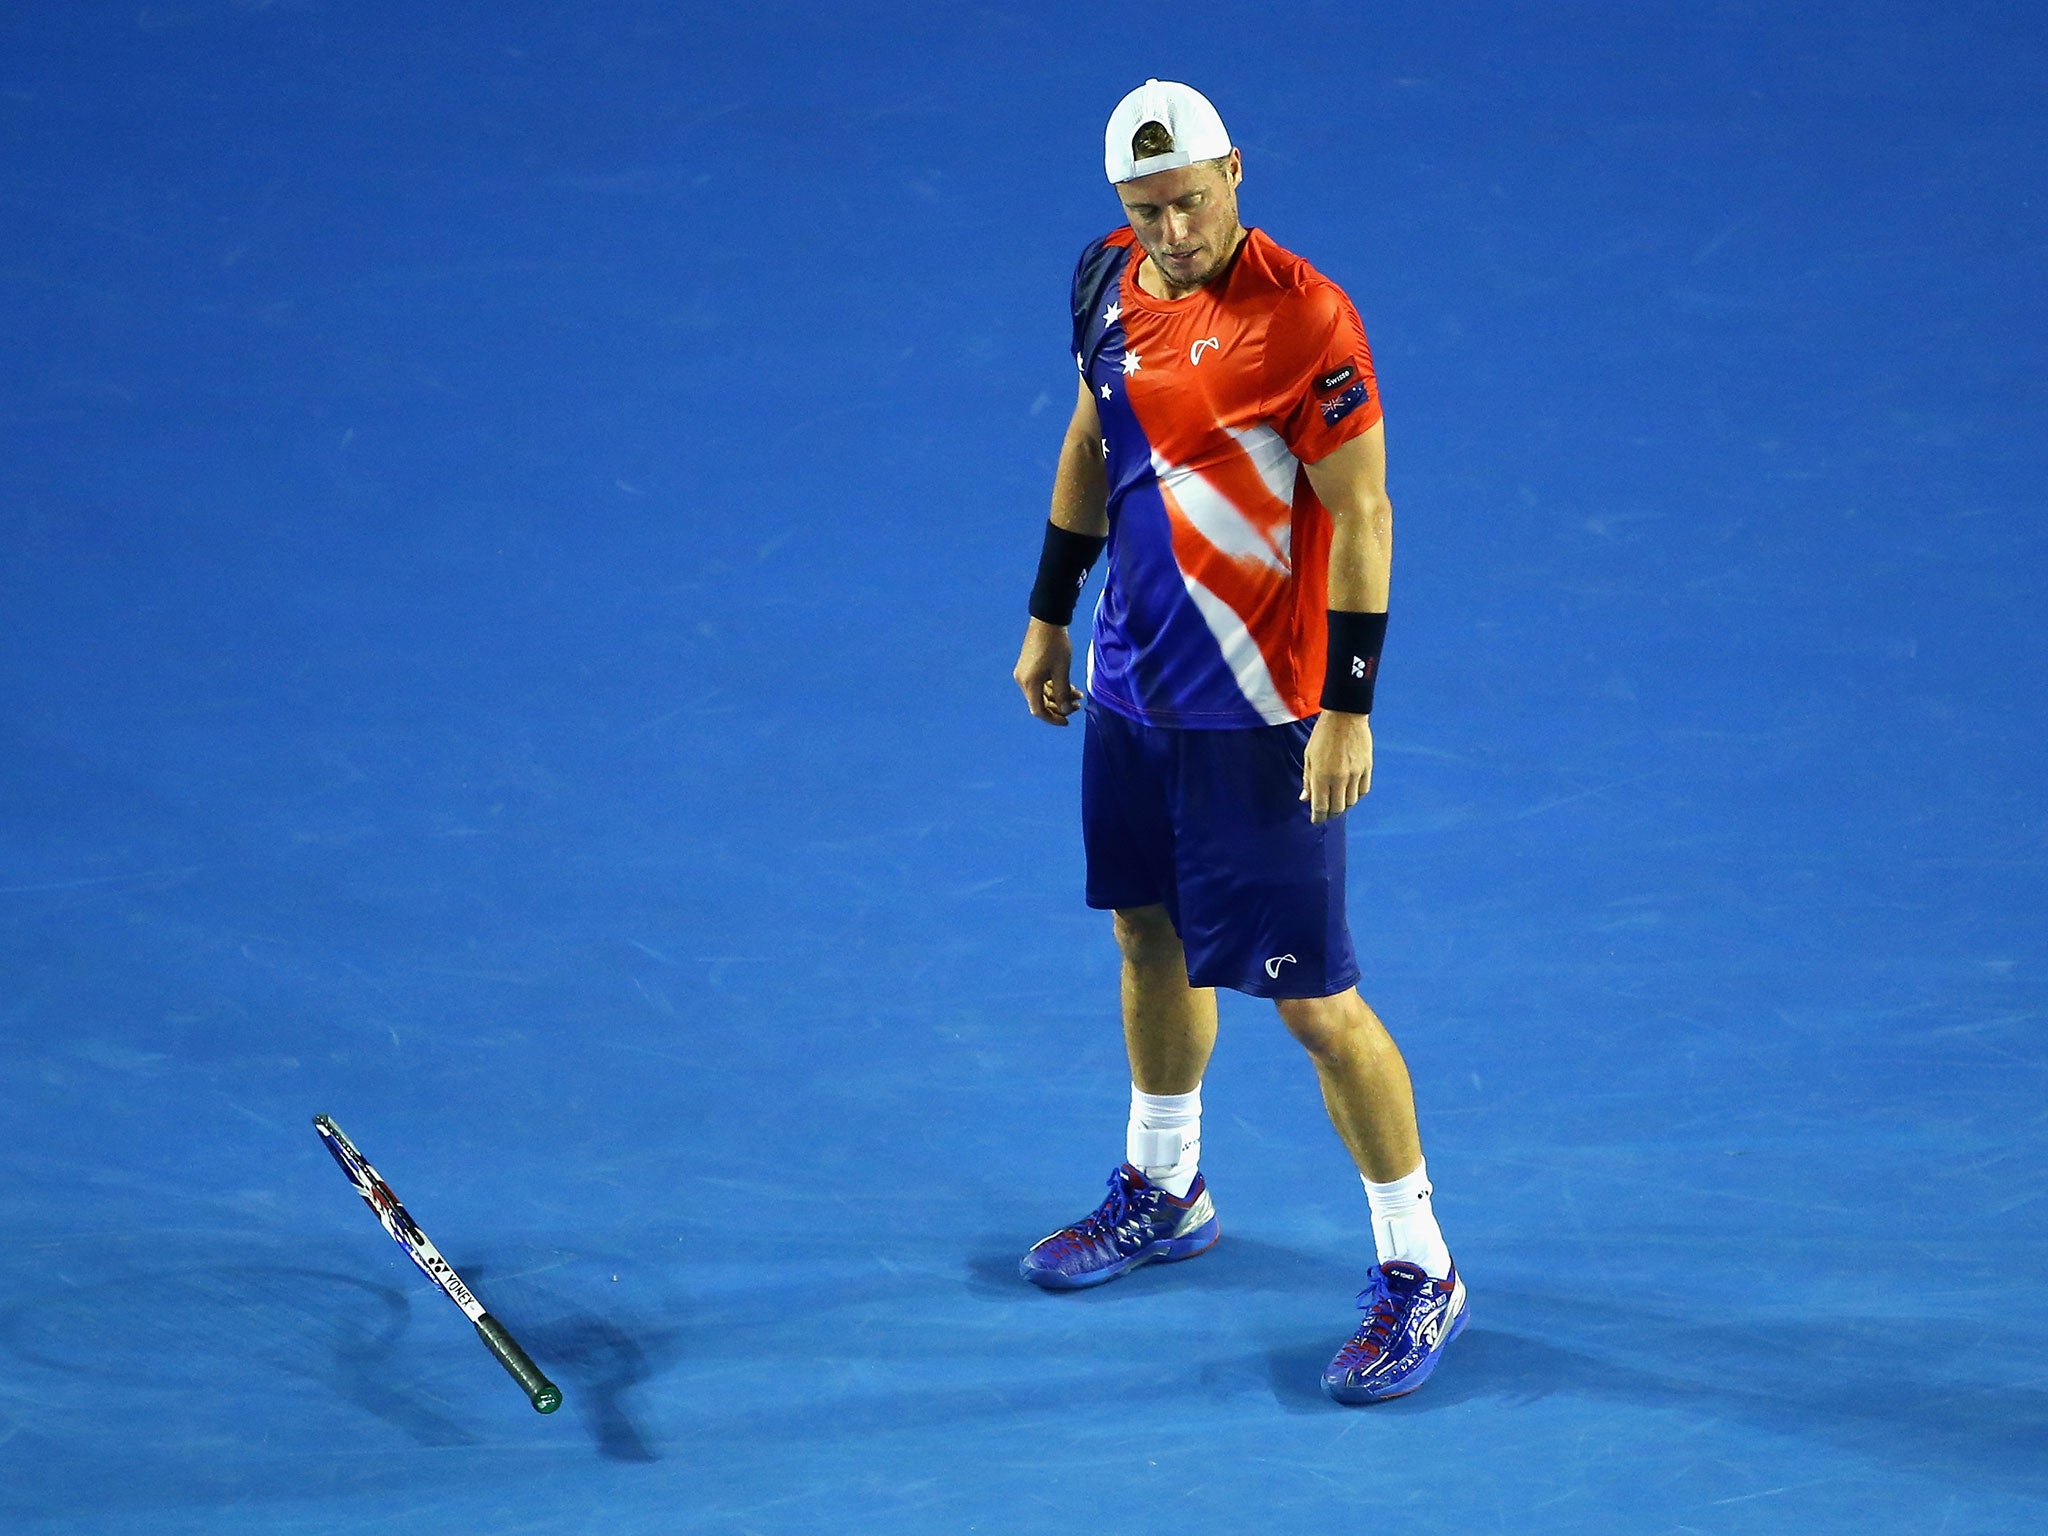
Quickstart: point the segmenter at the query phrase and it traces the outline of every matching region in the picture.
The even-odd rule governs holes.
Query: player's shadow
[[[628,1317],[608,1318],[551,1288],[511,1275],[492,1284],[494,1299],[509,1304],[501,1318],[540,1366],[563,1390],[565,1405],[573,1406],[583,1419],[601,1456],[614,1461],[652,1463],[662,1458],[626,1405],[627,1393],[673,1363],[680,1351],[680,1332],[674,1327],[649,1325]],[[474,1267],[480,1289],[491,1266],[477,1263]]]
[[[1307,1293],[1342,1285],[1349,1274],[1330,1261],[1264,1240],[1227,1233],[1213,1248],[1191,1260],[1170,1264],[1151,1264],[1117,1281],[1066,1295],[1086,1305],[1115,1305],[1136,1300],[1167,1287],[1220,1291],[1272,1291],[1302,1289]],[[1035,1294],[1035,1288],[1021,1278],[1018,1266],[1031,1238],[1004,1249],[994,1237],[967,1260],[967,1288],[976,1294],[997,1300],[1012,1300]]]
[[[1557,1391],[1574,1391],[1576,1383],[1591,1376],[1595,1362],[1532,1339],[1482,1329],[1475,1324],[1466,1328],[1446,1353],[1436,1373],[1419,1393],[1375,1407],[1377,1413],[1432,1411],[1481,1397],[1523,1404]],[[1350,1412],[1328,1398],[1321,1389],[1320,1375],[1344,1339],[1339,1329],[1325,1328],[1318,1335],[1272,1349],[1267,1356],[1268,1373],[1275,1402],[1290,1413]]]
[[[991,1244],[967,1257],[967,1289],[977,1295],[993,1299],[1007,1299],[1020,1295],[1024,1284],[1019,1275],[1019,1258],[1024,1245],[1011,1249],[1000,1249]]]
[[[2028,1497],[2048,1497],[2048,1393],[2035,1388],[1982,1385],[1943,1374],[1942,1362],[1971,1359],[1976,1335],[1927,1321],[1913,1325],[1914,1349],[1903,1350],[1897,1327],[1857,1319],[1816,1326],[1809,1321],[1742,1328],[1701,1326],[1682,1318],[1605,1312],[1602,1355],[1534,1335],[1549,1323],[1562,1338],[1572,1326],[1568,1310],[1534,1298],[1490,1297],[1531,1333],[1472,1323],[1452,1346],[1426,1385],[1413,1395],[1366,1410],[1340,1409],[1320,1392],[1320,1372],[1342,1338],[1324,1335],[1271,1349],[1267,1362],[1274,1399],[1288,1412],[1438,1413],[1481,1399],[1518,1407],[1556,1394],[1604,1401],[1620,1412],[1666,1410],[1749,1423],[1776,1434],[1837,1443],[1848,1451],[1971,1482],[2000,1484]]]

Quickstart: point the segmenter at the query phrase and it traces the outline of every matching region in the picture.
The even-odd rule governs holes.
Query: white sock
[[[1185,1197],[1197,1173],[1200,1149],[1200,1085],[1186,1094],[1164,1095],[1148,1094],[1133,1086],[1127,1134],[1127,1160],[1149,1180],[1177,1198]]]
[[[1432,1189],[1424,1163],[1403,1178],[1387,1183],[1376,1183],[1361,1176],[1370,1206],[1377,1257],[1382,1264],[1394,1259],[1416,1264],[1434,1279],[1448,1279],[1451,1269],[1451,1258],[1432,1208]]]

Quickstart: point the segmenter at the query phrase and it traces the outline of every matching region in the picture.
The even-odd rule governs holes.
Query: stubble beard
[[[1183,269],[1187,274],[1184,278],[1175,276],[1176,268],[1164,260],[1164,249],[1146,248],[1155,270],[1170,290],[1183,296],[1206,286],[1224,270],[1242,239],[1243,229],[1233,220],[1232,229],[1220,249],[1213,249],[1205,242],[1197,254],[1206,258],[1206,264],[1198,263]]]
[[[1192,292],[1208,284],[1221,268],[1222,262],[1216,255],[1205,250],[1191,255],[1206,256],[1206,266],[1198,262],[1185,265],[1177,263],[1170,264],[1163,252],[1150,251],[1155,269],[1170,290],[1183,294]]]

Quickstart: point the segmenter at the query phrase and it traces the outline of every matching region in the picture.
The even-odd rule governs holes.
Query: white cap
[[[1114,184],[1228,155],[1232,148],[1227,130],[1212,103],[1191,87],[1180,83],[1153,79],[1126,95],[1112,112],[1105,134],[1105,162],[1108,179]],[[1132,154],[1132,140],[1142,124],[1155,121],[1163,124],[1173,138],[1175,148],[1169,153],[1137,159]]]

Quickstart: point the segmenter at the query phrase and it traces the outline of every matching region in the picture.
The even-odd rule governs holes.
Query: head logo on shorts
[[[1298,963],[1297,958],[1290,953],[1269,958],[1263,963],[1269,978],[1278,979],[1280,966],[1286,963]]]

